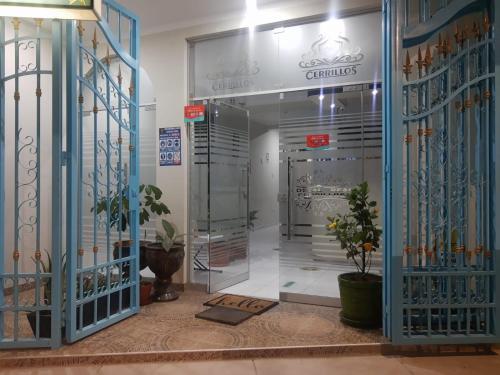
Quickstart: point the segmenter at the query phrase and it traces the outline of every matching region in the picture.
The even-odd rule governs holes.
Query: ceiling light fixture
[[[251,30],[255,29],[255,27],[258,21],[258,13],[257,0],[246,0],[246,16],[245,16],[248,27]]]

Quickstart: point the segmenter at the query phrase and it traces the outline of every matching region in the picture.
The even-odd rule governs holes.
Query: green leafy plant
[[[157,241],[161,242],[163,249],[168,253],[172,247],[181,241],[177,240],[184,236],[181,234],[177,234],[174,226],[168,221],[163,219],[162,222],[162,227],[163,231],[158,231],[156,237]]]
[[[130,210],[128,194],[129,189],[126,185],[120,193],[113,194],[109,202],[109,211],[108,208],[108,200],[104,198],[99,201],[96,207],[91,209],[92,213],[95,208],[97,213],[110,212],[110,223],[111,227],[115,227],[120,231],[125,232],[130,222]],[[147,185],[142,184],[139,189],[140,201],[139,222],[141,226],[150,221],[151,215],[156,215],[160,216],[164,214],[171,214],[170,210],[161,200],[163,193],[159,188],[151,184]]]
[[[48,305],[52,305],[52,287],[51,278],[42,278],[42,284],[44,288],[44,302]],[[41,258],[39,259],[41,269],[44,274],[52,274],[53,264],[51,256],[49,252],[45,250],[46,255],[46,259]],[[64,294],[66,290],[65,286],[66,282],[65,278],[66,270],[65,254],[64,256],[63,254],[62,269],[63,292]],[[33,257],[31,257],[32,261],[37,265],[37,260]]]
[[[351,190],[346,196],[349,204],[350,212],[344,215],[339,214],[335,217],[328,217],[329,224],[327,226],[328,234],[336,236],[340,243],[342,249],[346,250],[346,257],[353,260],[359,273],[363,276],[370,272],[372,253],[379,249],[382,230],[377,227],[374,222],[378,218],[377,201],[369,201],[369,190],[367,182],[364,182]]]
[[[63,307],[66,300],[67,283],[66,282],[67,269],[66,254],[63,254],[61,262],[62,265],[61,270],[62,289],[63,299],[62,301]],[[94,291],[95,279],[93,273],[89,272],[83,275],[83,288],[84,296]],[[48,305],[52,305],[52,287],[51,278],[45,278],[41,281],[44,288],[44,303]],[[53,261],[49,252],[45,250],[46,255],[46,259],[41,258],[39,262],[40,262],[41,271],[45,274],[53,274]],[[97,276],[98,290],[106,286],[106,276],[98,272]],[[76,290],[78,296],[79,294],[80,286],[80,282],[78,279]],[[32,261],[36,264],[37,260],[33,257],[31,257]]]

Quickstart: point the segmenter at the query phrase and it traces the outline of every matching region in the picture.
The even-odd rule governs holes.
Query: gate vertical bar
[[[383,205],[384,240],[383,263],[383,274],[384,278],[383,287],[383,327],[385,337],[392,337],[391,317],[392,313],[391,305],[392,296],[391,279],[391,257],[389,244],[391,228],[390,214],[391,208],[390,189],[391,173],[392,169],[391,162],[391,146],[383,148],[383,190],[384,194]],[[392,58],[391,36],[392,32],[391,11],[391,6],[390,1],[384,0],[382,12],[383,13],[382,36],[383,45],[382,62],[383,71],[382,83],[383,87],[382,91],[384,99],[383,102],[383,139],[386,146],[391,144],[390,137],[391,133],[389,128],[391,108],[391,95],[392,75],[390,71]],[[385,234],[389,231],[389,235]]]
[[[66,285],[71,285],[71,280],[76,279],[78,240],[77,234],[78,230],[78,157],[78,130],[77,107],[77,90],[76,71],[78,63],[76,56],[76,47],[77,43],[76,34],[76,25],[75,21],[66,21],[66,101],[67,105],[66,122],[67,182],[66,198],[67,220],[67,224],[66,259],[67,263],[66,274]],[[77,316],[71,312],[76,311],[76,289],[68,287],[66,293],[66,332],[67,340],[71,341],[71,332],[76,331]]]
[[[51,324],[52,347],[56,348],[61,346],[61,332],[62,298],[61,268],[62,264],[61,251],[62,199],[62,129],[63,124],[62,113],[62,84],[63,86],[62,77],[63,59],[62,46],[62,22],[55,19],[52,23],[52,63],[53,67],[52,90],[52,197],[52,260],[53,264],[52,281],[52,320]]]
[[[135,194],[133,201],[134,203],[134,215],[131,230],[133,241],[133,250],[135,255],[134,266],[132,274],[132,281],[135,285],[131,298],[132,303],[135,311],[140,311],[140,292],[139,273],[140,271],[139,258],[139,200],[140,162],[139,158],[140,152],[140,144],[139,113],[140,109],[139,105],[140,73],[140,62],[139,58],[140,50],[140,22],[138,18],[130,19],[131,23],[130,40],[131,47],[130,49],[132,57],[137,61],[136,69],[132,70],[132,86],[130,91],[131,103],[135,107],[131,108],[131,119],[130,124],[134,140],[133,144],[133,150],[131,153],[131,166],[134,166],[132,171],[134,178],[131,174],[131,185],[134,190],[131,194]]]
[[[5,241],[4,234],[5,228],[5,224],[3,219],[5,214],[5,83],[3,79],[5,75],[5,19],[0,16],[0,221],[0,277],[4,274],[4,261],[5,255],[4,251]],[[2,307],[4,303],[4,287],[5,283],[3,278],[0,278],[0,307]],[[4,337],[4,314],[0,309],[0,341],[2,341]]]
[[[37,98],[36,113],[36,139],[37,147],[36,164],[40,170],[41,166],[41,154],[42,150],[41,139],[41,99],[42,95],[41,80],[41,36],[42,20],[36,20],[36,32],[37,36],[36,43],[36,77],[37,83],[36,94]],[[35,304],[38,309],[40,307],[41,287],[40,279],[41,261],[41,220],[39,219],[41,216],[41,176],[39,175],[36,182],[37,199],[36,204],[36,218],[37,216],[36,229],[35,266],[36,270],[35,287]],[[35,322],[36,327],[35,338],[39,340],[40,334],[40,312],[37,310]]]
[[[493,218],[490,223],[493,224],[492,232],[495,236],[489,241],[493,241],[493,246],[489,248],[493,250],[493,257],[494,265],[496,272],[496,279],[495,299],[495,303],[500,304],[500,282],[498,282],[500,270],[500,199],[496,193],[500,187],[500,150],[498,142],[500,131],[500,123],[497,119],[500,113],[500,100],[496,98],[496,94],[500,85],[500,39],[499,35],[500,29],[500,4],[496,1],[492,3],[493,8],[489,12],[494,15],[494,30],[492,34],[494,37],[494,57],[495,75],[493,91],[493,95],[495,106],[492,117],[488,126],[493,126],[493,144],[497,147],[493,147],[493,153],[489,159],[493,161],[494,167],[486,173],[495,173],[495,179],[492,179],[492,185],[490,189],[493,210]],[[497,305],[496,312],[493,324],[493,328],[497,333],[500,328],[500,307]],[[491,62],[487,61],[488,66],[491,66]]]
[[[19,239],[20,235],[19,220],[19,165],[20,138],[19,119],[20,114],[19,103],[20,99],[19,86],[19,76],[18,74],[20,65],[19,58],[19,31],[20,23],[19,19],[15,18],[12,21],[14,29],[14,56],[14,69],[15,74],[14,81],[14,134],[15,141],[14,184],[14,219],[15,227],[13,257],[14,268],[13,285],[13,306],[19,306]],[[14,318],[13,337],[14,341],[18,341],[19,327],[19,312],[16,308],[14,312]]]
[[[384,189],[384,252],[385,259],[384,264],[386,316],[385,321],[385,332],[388,337],[395,338],[399,337],[402,331],[404,311],[395,309],[394,306],[401,306],[403,299],[403,290],[401,286],[403,261],[402,260],[402,232],[399,224],[403,223],[402,210],[403,205],[402,194],[403,169],[392,161],[396,160],[403,160],[401,143],[404,138],[400,108],[402,108],[402,95],[394,95],[400,85],[400,80],[396,68],[402,65],[402,55],[396,47],[400,42],[402,26],[398,24],[402,14],[402,7],[400,3],[387,0],[385,6],[384,45],[385,49],[384,56],[384,87],[383,91],[385,96],[384,107],[384,165],[385,170]]]

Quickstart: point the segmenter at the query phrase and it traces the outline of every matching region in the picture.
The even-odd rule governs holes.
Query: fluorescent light
[[[375,96],[379,93],[378,92],[377,88],[374,88],[372,92],[372,95]]]
[[[246,0],[246,14],[245,18],[249,29],[252,30],[254,29],[258,22],[258,13],[257,0]]]
[[[319,95],[318,99],[321,101],[323,101],[325,97],[322,93],[321,95]]]
[[[336,107],[335,103],[332,103],[330,106],[331,109],[334,109]]]
[[[250,10],[256,10],[257,8],[257,0],[246,0],[246,3],[247,11]]]

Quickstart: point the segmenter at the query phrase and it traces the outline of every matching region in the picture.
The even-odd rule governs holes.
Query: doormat
[[[249,312],[219,306],[215,306],[210,308],[207,310],[197,314],[194,316],[197,318],[235,326],[245,321],[255,315]]]
[[[247,312],[256,315],[260,315],[274,307],[279,304],[278,302],[249,297],[233,295],[229,294],[225,294],[207,302],[203,305],[212,307],[215,306],[219,306],[231,309]]]

